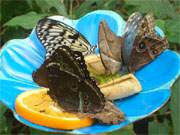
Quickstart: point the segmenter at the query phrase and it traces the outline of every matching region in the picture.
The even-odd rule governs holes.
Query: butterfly
[[[142,14],[138,12],[134,12],[129,18],[126,25],[125,32],[124,36],[123,37],[124,42],[122,48],[122,58],[125,66],[126,65],[127,66],[127,70],[130,72],[133,72],[139,69],[145,65],[149,63],[159,55],[166,49],[168,48],[168,42],[166,38],[158,36],[155,32],[155,25],[153,15],[149,13],[150,14],[142,15]]]
[[[99,26],[99,30],[98,41],[99,50],[102,62],[105,68],[107,74],[111,73],[112,74],[116,73],[120,71],[121,73],[134,72],[141,68],[152,61],[154,59],[159,55],[166,49],[168,48],[168,42],[166,38],[165,37],[161,37],[156,34],[154,28],[155,28],[154,19],[152,14],[143,15],[139,12],[135,12],[128,18],[126,26],[125,31],[122,37],[115,35],[111,30],[105,21],[102,21]]]
[[[81,53],[77,51],[71,51],[71,49],[67,46],[59,46],[59,48],[55,50],[53,54],[43,63],[39,69],[33,73],[33,77],[35,82],[41,86],[44,86],[49,88],[50,89],[48,93],[49,95],[59,103],[61,107],[70,112],[85,112],[83,113],[89,112],[94,113],[100,111],[104,106],[104,96],[100,91],[95,82],[95,81],[90,78],[89,73],[85,64],[84,58],[82,54],[83,53]]]
[[[55,96],[55,98],[62,108],[63,108],[68,111],[73,112],[80,112],[87,113],[85,112],[94,113],[99,112],[104,107],[104,103],[105,101],[104,96],[100,91],[95,82],[95,81],[90,78],[84,59],[81,53],[77,52],[71,51],[69,47],[65,46],[61,46],[63,47],[60,47],[53,53],[52,58],[52,62],[50,62],[47,66],[49,83],[50,95]],[[55,58],[56,60],[53,59]]]
[[[121,53],[122,41],[123,41],[121,37],[116,36],[111,30],[106,22],[104,20],[100,22],[99,28],[98,39],[98,43],[100,54],[100,56],[102,63],[105,68],[105,70],[106,74],[114,74],[119,71],[120,68],[122,63]]]
[[[38,38],[41,42],[45,48],[47,52],[45,57],[49,57],[54,51],[56,49],[60,46],[65,45],[65,46],[69,46],[69,48],[75,51],[79,51],[83,53],[83,55],[87,55],[93,53],[95,48],[96,47],[92,47],[90,44],[82,34],[75,29],[68,25],[62,22],[48,18],[42,18],[38,23],[35,29]]]
[[[48,93],[52,99],[56,101],[65,111],[72,112],[79,112],[86,116],[97,119],[106,123],[116,123],[123,120],[123,115],[111,102],[106,100],[104,96],[95,82],[90,76],[85,63],[84,58],[81,52],[76,51],[72,51],[68,46],[59,46],[59,48],[55,50],[53,54],[42,64],[40,68],[36,70],[33,74],[33,78],[35,82],[41,86],[47,86],[49,89]]]

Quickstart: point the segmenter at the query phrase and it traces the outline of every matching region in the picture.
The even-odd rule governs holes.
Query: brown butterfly
[[[99,41],[98,43],[102,62],[108,74],[110,73],[112,74],[117,72],[121,70],[122,73],[129,72],[134,72],[149,63],[154,59],[166,49],[168,48],[168,42],[166,38],[165,37],[161,37],[156,34],[154,28],[155,28],[154,19],[152,14],[148,14],[144,16],[140,13],[138,12],[134,12],[128,19],[126,26],[124,35],[121,37],[117,36],[111,31],[109,27],[105,21],[102,21],[99,26]]]
[[[139,69],[145,65],[149,63],[154,59],[166,49],[168,48],[168,42],[166,38],[158,36],[155,32],[155,28],[154,19],[152,14],[148,14],[144,16],[141,14],[137,12],[136,12],[130,16],[127,22],[127,23],[124,36],[123,39],[124,41],[122,49],[122,54],[123,61],[127,67],[127,68],[129,72],[133,72]],[[131,29],[132,27],[133,31]]]
[[[115,35],[110,29],[108,25],[105,21],[101,21],[101,22],[99,26],[99,34],[98,43],[101,59],[103,64],[105,68],[106,74],[113,74],[119,71],[120,68],[122,63],[121,55],[122,39],[122,38]]]

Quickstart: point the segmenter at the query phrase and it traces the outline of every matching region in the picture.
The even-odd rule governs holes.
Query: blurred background
[[[143,13],[151,12],[154,14],[156,21],[156,25],[160,27],[164,32],[168,39],[171,49],[179,53],[180,51],[180,0],[0,0],[0,49],[9,39],[16,39],[23,38],[27,37],[30,33],[32,29],[36,24],[38,20],[46,16],[57,15],[61,15],[65,16],[69,18],[76,19],[82,16],[91,11],[103,9],[104,10],[112,10],[116,12],[120,15],[127,21],[128,16],[134,12],[139,11]],[[180,80],[179,78],[172,88],[172,96],[168,103],[164,107],[147,118],[143,120],[137,122],[133,125],[130,125],[120,130],[111,133],[103,134],[106,135],[131,135],[135,134],[164,135],[180,135],[180,104]],[[0,102],[0,135],[7,134],[46,134],[51,134],[34,129],[30,128],[20,123],[14,118],[12,113]]]

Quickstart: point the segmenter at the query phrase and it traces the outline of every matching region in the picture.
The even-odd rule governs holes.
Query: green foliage
[[[180,5],[179,7],[180,1],[170,0],[148,0],[144,1],[140,0],[126,0],[126,4],[133,7],[130,8],[132,8],[130,14],[133,12],[138,11],[140,11],[144,13],[152,12],[158,20],[157,23],[158,26],[163,29],[169,41],[173,43],[177,43],[180,44]]]
[[[30,132],[31,135],[69,135],[65,133],[54,133],[48,132],[44,132],[40,130],[32,128],[29,128]]]
[[[1,8],[1,13],[2,19],[0,20],[1,24],[3,24],[8,21],[12,19],[14,17],[19,15],[24,14],[30,11],[30,9],[27,3],[25,2],[27,1],[21,0],[18,1],[14,0],[1,0],[1,4],[0,2]]]
[[[140,11],[144,13],[151,12],[153,12],[158,18],[162,18],[164,19],[168,17],[171,18],[171,17],[175,17],[177,13],[176,12],[175,8],[173,6],[170,2],[171,1],[165,0],[144,0],[146,1],[138,0],[126,0],[126,4],[129,5],[133,5],[134,7],[134,11]]]
[[[173,129],[174,135],[179,135],[180,133],[180,127],[179,129],[180,121],[180,104],[179,106],[180,100],[180,78],[179,78],[173,87],[172,98],[170,103],[171,115],[173,125]]]
[[[177,17],[170,20],[167,20],[165,24],[166,32],[167,35],[170,42],[176,43],[180,43],[180,16],[177,16]]]
[[[10,132],[12,127],[12,123],[9,123],[5,116],[4,115],[7,110],[7,106],[6,108],[1,102],[0,105],[0,134],[10,134]]]
[[[78,18],[82,16],[91,11],[103,9],[101,10],[115,10],[115,9],[117,5],[122,3],[122,0],[85,0],[79,7],[76,8],[75,7],[73,11],[75,19],[76,18]]]
[[[24,38],[28,36],[32,29],[36,24],[39,19],[45,16],[56,15],[61,15],[73,18],[78,18],[82,16],[91,11],[102,9],[105,10],[112,10],[118,13],[126,20],[131,13],[138,11],[144,13],[151,12],[154,14],[156,21],[156,25],[160,27],[165,33],[170,43],[170,47],[180,50],[180,0],[0,0],[0,24],[0,38],[1,42],[0,46],[6,42],[11,39],[18,38]],[[180,135],[180,129],[179,127],[180,123],[180,110],[179,106],[180,94],[180,78],[173,87],[172,92],[172,96],[170,104],[168,104],[151,117],[153,118],[153,121],[149,122],[149,134],[151,135],[171,134]],[[50,134],[41,131],[24,126],[15,120],[11,112],[0,102],[0,134],[11,134],[15,133],[36,134]],[[133,129],[131,125],[120,130],[113,132],[107,134],[112,135],[117,135],[121,134],[123,135],[134,134]]]
[[[154,134],[161,135],[169,135],[170,133],[170,127],[168,122],[169,121],[165,119],[164,121],[160,122],[157,120],[155,120],[151,122],[149,122],[149,130],[148,128],[149,132],[149,135],[156,135]]]
[[[42,13],[55,13],[55,14],[57,13],[59,15],[67,16],[67,13],[64,5],[63,2],[56,0],[33,0],[35,1],[37,5],[40,9]],[[32,4],[33,3],[29,4],[32,5]]]
[[[36,25],[37,21],[44,17],[45,16],[47,15],[45,14],[38,14],[35,12],[29,12],[26,14],[22,14],[24,15],[17,16],[12,19],[4,24],[4,26],[10,26],[15,27],[19,26],[25,29],[31,29]]]
[[[2,0],[1,3],[1,17],[2,19],[0,21],[1,25],[0,27],[1,31],[0,34],[2,42],[1,40],[1,42],[2,44],[6,42],[10,39],[17,38],[25,38],[25,35],[27,38],[27,33],[30,33],[32,28],[36,25],[37,21],[45,16],[55,15],[59,15],[68,16],[64,3],[59,0]],[[15,35],[19,35],[17,37],[13,36]],[[21,31],[21,35],[20,33]]]
[[[158,27],[160,27],[163,31],[167,30],[165,28],[165,21],[160,19],[157,19],[155,22]]]
[[[100,4],[98,3],[102,1],[96,0],[85,0],[74,12],[75,16],[78,17],[82,16],[88,12],[92,11],[93,9],[93,5],[96,6],[98,6]]]
[[[106,134],[108,135],[135,135],[135,132],[133,130],[133,125],[131,125],[133,124],[129,125],[119,130],[112,132]]]
[[[150,121],[148,127],[149,135],[153,135],[155,134],[159,135],[163,134],[164,135],[168,135],[172,134],[172,123],[170,118],[169,103],[170,102],[166,103],[166,105],[162,107],[159,111],[152,115],[151,117],[153,117],[153,121]]]
[[[15,119],[14,118],[14,117],[11,111],[4,105],[0,102],[0,135],[5,135],[16,134],[29,133],[29,128],[27,126],[23,125],[20,123]]]

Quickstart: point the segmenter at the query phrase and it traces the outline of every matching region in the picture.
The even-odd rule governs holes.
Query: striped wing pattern
[[[36,28],[36,33],[39,39],[45,48],[46,50],[46,59],[60,46],[64,46],[62,45],[68,46],[71,50],[76,51],[82,52],[84,56],[90,53],[91,53],[91,46],[90,44],[83,35],[73,28],[66,24],[62,22],[54,20],[47,18],[43,18],[45,19],[40,20],[37,25]]]

